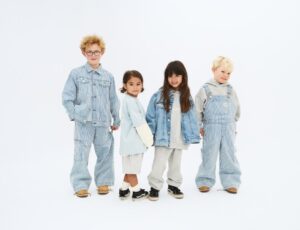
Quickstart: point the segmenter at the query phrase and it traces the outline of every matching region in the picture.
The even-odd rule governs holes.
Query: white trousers
[[[155,154],[152,167],[152,170],[148,177],[148,181],[150,186],[160,191],[162,187],[164,182],[163,177],[167,164],[168,161],[167,185],[173,185],[171,186],[179,187],[182,183],[181,167],[181,163],[182,149],[176,149],[164,147],[155,147]]]

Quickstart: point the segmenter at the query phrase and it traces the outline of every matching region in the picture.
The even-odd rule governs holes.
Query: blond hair
[[[83,38],[80,44],[80,48],[82,52],[85,52],[87,47],[91,45],[96,44],[100,47],[102,54],[105,52],[105,45],[104,40],[100,37],[96,35],[90,35],[83,37]]]
[[[226,67],[224,68],[230,72],[234,71],[233,70],[233,62],[228,58],[222,56],[218,56],[213,62],[212,65],[212,69],[214,70],[220,67],[221,66]]]

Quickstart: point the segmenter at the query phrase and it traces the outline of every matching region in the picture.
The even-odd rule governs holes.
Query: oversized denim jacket
[[[164,108],[163,102],[161,98],[161,90],[160,90],[154,94],[151,99],[148,106],[146,116],[146,120],[153,134],[154,138],[154,145],[159,146],[170,147],[171,114],[171,110],[167,112]],[[192,97],[190,97],[190,101],[192,102],[192,106],[188,112],[182,113],[181,120],[181,128],[183,140],[185,144],[195,144],[200,142],[199,127],[197,121],[196,113],[194,103]],[[170,93],[170,109],[171,109],[174,101],[173,93]]]
[[[100,66],[94,71],[88,63],[80,67],[72,70],[65,85],[62,95],[63,104],[71,120],[73,120],[84,123],[89,122],[96,126],[104,126],[109,127],[111,124],[111,117],[113,117],[113,125],[118,126],[120,125],[119,110],[120,104],[116,92],[114,79],[111,73],[105,70]]]

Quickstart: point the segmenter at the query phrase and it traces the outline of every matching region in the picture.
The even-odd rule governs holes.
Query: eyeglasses
[[[97,50],[95,51],[88,51],[85,53],[89,56],[99,56],[101,53],[101,51]]]

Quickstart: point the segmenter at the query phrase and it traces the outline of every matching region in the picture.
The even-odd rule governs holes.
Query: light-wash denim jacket
[[[87,63],[80,67],[73,69],[70,73],[62,94],[63,105],[66,109],[70,119],[73,120],[84,123],[89,122],[96,126],[105,126],[110,127],[112,118],[113,116],[113,125],[118,126],[120,125],[119,111],[120,105],[116,92],[114,79],[112,74],[107,71],[100,66],[95,70]]]
[[[170,111],[168,112],[165,110],[161,96],[161,90],[160,90],[154,94],[151,99],[148,106],[146,116],[146,120],[153,134],[154,138],[154,146],[160,146],[169,147],[170,145],[171,115],[171,111],[174,99],[172,91],[170,94]],[[189,98],[193,106],[186,112],[181,114],[181,129],[183,140],[185,144],[195,144],[200,142],[199,127],[197,121],[196,113],[194,103],[192,97]]]

